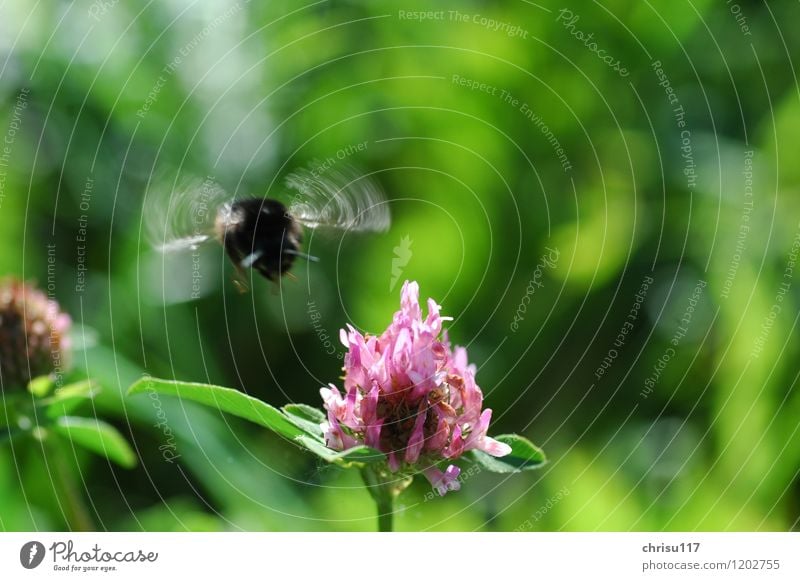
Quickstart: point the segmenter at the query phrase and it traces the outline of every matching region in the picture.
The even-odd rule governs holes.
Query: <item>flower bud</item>
[[[65,356],[69,348],[67,333],[71,324],[70,317],[61,311],[57,302],[49,299],[43,292],[28,284],[11,279],[0,282],[0,387],[6,391],[17,388],[22,388],[33,378],[54,372],[59,375],[66,366]]]

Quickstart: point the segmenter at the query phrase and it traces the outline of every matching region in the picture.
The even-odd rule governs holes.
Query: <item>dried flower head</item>
[[[0,378],[3,389],[25,386],[32,378],[54,372],[60,372],[65,365],[65,354],[69,347],[67,333],[71,324],[69,316],[61,312],[58,304],[35,287],[16,280],[5,280],[0,285]]]
[[[441,323],[452,318],[439,316],[440,306],[429,298],[427,318],[423,319],[419,303],[418,283],[406,281],[402,289],[401,310],[395,313],[392,323],[380,337],[361,334],[351,326],[341,332],[341,340],[348,349],[345,359],[344,395],[333,385],[320,389],[329,420],[322,425],[327,445],[335,450],[345,450],[358,445],[366,445],[387,454],[390,471],[409,475],[421,470],[441,495],[450,490],[458,490],[460,469],[451,463],[443,472],[437,465],[444,461],[457,459],[466,451],[477,449],[497,457],[510,454],[510,446],[486,436],[492,410],[482,409],[483,395],[475,380],[475,366],[468,363],[466,350],[458,346],[453,351]]]

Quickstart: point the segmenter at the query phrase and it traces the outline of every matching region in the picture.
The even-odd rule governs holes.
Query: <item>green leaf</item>
[[[348,467],[355,463],[361,464],[382,462],[386,460],[386,456],[381,452],[375,449],[365,446],[358,446],[344,451],[338,452],[327,447],[323,443],[316,439],[308,436],[300,436],[294,440],[326,461],[338,464],[344,467]]]
[[[288,404],[281,409],[288,419],[295,425],[309,434],[321,440],[323,432],[320,424],[326,420],[325,414],[319,409],[303,404]]]
[[[288,404],[282,408],[286,412],[301,417],[317,424],[321,424],[327,420],[327,416],[322,410],[306,404],[298,403],[291,403],[293,404]]]
[[[53,419],[70,413],[81,403],[92,398],[100,392],[99,387],[91,381],[83,381],[58,388],[52,397],[43,400],[42,404],[46,406],[46,413],[49,418]]]
[[[112,461],[126,468],[133,468],[137,462],[137,458],[124,437],[112,426],[104,422],[95,419],[64,416],[57,419],[52,427],[53,431],[71,440],[73,444],[83,447]]]
[[[219,386],[197,383],[183,382],[144,377],[133,385],[128,391],[128,396],[147,392],[179,397],[186,400],[190,400],[216,409],[247,420],[269,429],[291,440],[295,440],[299,436],[307,435],[304,430],[296,426],[278,409],[258,399],[236,390]]]
[[[27,387],[28,391],[36,397],[45,397],[50,393],[54,385],[54,382],[52,377],[48,375],[44,375],[35,378],[30,381]]]
[[[357,446],[336,454],[338,460],[342,460],[347,462],[374,463],[379,463],[387,461],[386,455],[376,449],[366,446]]]
[[[511,453],[503,457],[494,457],[482,451],[476,450],[471,451],[472,458],[483,468],[489,471],[499,473],[511,473],[536,469],[542,466],[547,460],[543,451],[527,439],[515,434],[507,434],[494,437],[494,439],[509,445],[512,449]]]

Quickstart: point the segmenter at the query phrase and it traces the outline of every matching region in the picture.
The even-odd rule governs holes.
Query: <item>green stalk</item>
[[[393,532],[394,497],[389,497],[383,501],[376,501],[378,516],[378,528],[379,532]]]
[[[65,506],[65,516],[67,524],[71,531],[96,531],[94,524],[75,481],[73,470],[66,464],[64,453],[59,443],[54,440],[58,437],[51,433],[47,438],[45,450],[50,452],[48,460],[52,462],[55,475],[54,484],[60,506],[63,499]]]
[[[385,465],[380,465],[376,467],[372,465],[365,465],[361,470],[362,477],[369,492],[376,504],[378,521],[378,532],[392,532],[395,501],[396,497],[412,482],[412,477],[391,473]]]

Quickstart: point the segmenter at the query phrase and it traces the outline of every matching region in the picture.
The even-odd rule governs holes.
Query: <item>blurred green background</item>
[[[792,269],[800,227],[800,172],[795,141],[800,131],[799,38],[791,28],[800,15],[797,3],[607,0],[601,3],[361,1],[253,2],[214,0],[148,2],[8,2],[0,5],[0,97],[6,156],[0,186],[0,272],[55,287],[55,297],[73,318],[73,368],[97,381],[105,390],[89,411],[112,421],[135,445],[141,465],[126,471],[95,457],[69,454],[98,530],[374,530],[374,508],[356,475],[325,466],[270,433],[187,403],[121,395],[142,373],[236,387],[279,406],[293,400],[319,405],[318,388],[342,375],[338,329],[348,322],[365,331],[380,332],[398,307],[401,281],[412,278],[444,307],[453,341],[467,346],[493,416],[492,433],[521,432],[546,449],[550,464],[525,476],[471,475],[458,493],[431,500],[421,478],[402,497],[397,530],[798,530],[800,515],[798,276]],[[165,173],[213,178],[235,194],[279,195],[285,175],[297,167],[341,158],[371,174],[387,191],[394,222],[386,235],[313,234],[305,246],[322,262],[301,265],[277,287],[259,278],[247,294],[238,293],[220,247],[167,256],[153,250],[145,234],[166,216],[143,212]],[[66,528],[40,448],[0,446],[0,526],[4,531]],[[159,408],[175,438],[176,462],[161,454],[167,438]],[[55,266],[48,274],[47,245],[55,245]]]

